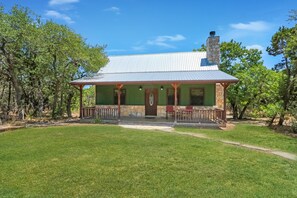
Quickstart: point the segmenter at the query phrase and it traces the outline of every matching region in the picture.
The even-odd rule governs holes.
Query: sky
[[[0,0],[0,4],[8,11],[16,4],[30,9],[44,20],[52,20],[60,24],[64,24],[68,26],[77,33],[81,34],[88,44],[95,45],[97,44],[106,46],[105,52],[110,55],[142,54],[191,51],[205,43],[210,31],[216,31],[216,35],[220,36],[220,42],[234,40],[240,42],[248,48],[256,48],[262,50],[264,63],[268,67],[270,68],[279,61],[279,58],[272,57],[267,54],[266,49],[270,44],[271,38],[280,26],[294,26],[293,22],[288,21],[289,11],[293,9],[297,9],[297,0],[246,0],[242,1],[234,0],[209,0],[205,1],[197,0]]]

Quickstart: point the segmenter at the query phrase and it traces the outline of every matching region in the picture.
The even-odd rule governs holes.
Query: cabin
[[[102,120],[115,120],[120,121],[124,119],[163,119],[174,124],[182,123],[201,124],[217,124],[224,125],[226,122],[226,89],[232,83],[238,82],[238,79],[224,72],[219,70],[220,58],[220,37],[215,35],[213,30],[207,39],[206,46],[208,51],[202,52],[182,52],[151,54],[110,56],[108,64],[100,69],[97,74],[91,77],[87,77],[72,81],[71,84],[80,87],[80,118],[98,118]],[[82,90],[85,85],[96,85],[96,107],[84,107],[82,104]]]

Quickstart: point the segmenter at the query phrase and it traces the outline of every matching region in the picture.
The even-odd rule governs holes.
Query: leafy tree
[[[37,16],[27,9],[15,6],[9,13],[5,13],[3,7],[0,8],[0,78],[1,87],[0,92],[1,110],[7,116],[12,109],[14,104],[21,118],[23,117],[22,113],[26,111],[26,115],[41,116],[45,109],[51,110],[52,117],[64,116],[65,109],[69,118],[71,115],[71,109],[73,105],[73,101],[78,94],[75,88],[69,84],[70,81],[87,75],[97,71],[102,66],[106,64],[107,58],[104,53],[104,47],[96,45],[92,46],[86,44],[83,38],[71,30],[66,26],[57,24],[51,21],[42,23]]]
[[[232,40],[229,42],[222,42],[220,45],[221,61],[220,65],[220,69],[225,72],[238,78],[239,82],[236,84],[232,84],[227,90],[227,98],[233,113],[233,119],[243,119],[248,109],[252,111],[257,112],[268,113],[268,111],[265,107],[269,105],[275,104],[276,96],[275,98],[279,81],[274,79],[280,75],[273,71],[269,70],[263,65],[262,56],[262,52],[256,49],[247,49],[239,42]],[[269,112],[272,118],[275,115],[273,110],[273,112]],[[271,100],[267,98],[272,98]]]
[[[34,31],[38,25],[38,18],[31,14],[29,10],[22,8],[15,7],[12,8],[10,15],[3,12],[3,6],[0,10],[0,18],[1,16],[0,25],[0,46],[1,74],[6,80],[11,82],[11,84],[14,89],[15,97],[19,118],[23,118],[24,106],[24,89],[22,85],[23,78],[25,78],[23,62],[24,61],[23,57],[32,37],[32,33],[34,36]]]
[[[297,72],[297,57],[296,53],[297,49],[297,26],[293,27],[294,28],[280,27],[279,30],[273,36],[271,42],[271,46],[266,49],[268,53],[273,56],[281,56],[282,58],[281,62],[275,65],[274,70],[282,72],[282,78],[280,87],[279,92],[279,99],[281,102],[282,110],[281,108],[280,114],[279,125],[283,125],[285,115],[291,112],[292,108],[296,108],[297,92],[296,94],[297,86],[297,82],[296,78]]]
[[[240,80],[237,84],[231,85],[228,89],[227,97],[232,109],[234,119],[242,119],[244,116],[248,108],[252,106],[259,106],[259,103],[265,101],[266,97],[269,97],[271,88],[274,81],[272,77],[275,72],[269,71],[263,64],[261,51],[254,49],[246,49],[242,44],[232,40],[229,42],[223,42],[221,45],[221,70],[225,71],[225,72],[235,76]]]
[[[206,45],[202,44],[200,48],[196,49],[193,49],[194,52],[199,51],[197,52],[207,51]]]

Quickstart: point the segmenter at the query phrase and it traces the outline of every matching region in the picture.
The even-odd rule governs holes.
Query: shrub
[[[291,129],[292,132],[297,134],[297,122],[295,119],[292,124]]]

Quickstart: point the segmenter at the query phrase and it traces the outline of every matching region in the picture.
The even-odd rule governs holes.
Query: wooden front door
[[[146,89],[145,92],[145,115],[148,116],[157,116],[157,111],[158,95],[158,89],[154,88],[150,89]]]

